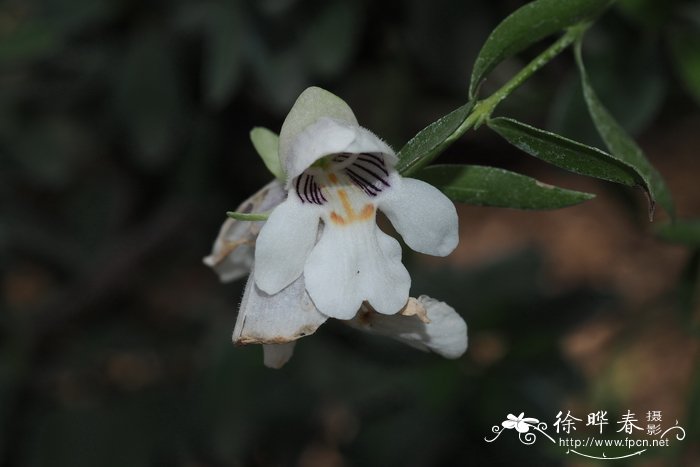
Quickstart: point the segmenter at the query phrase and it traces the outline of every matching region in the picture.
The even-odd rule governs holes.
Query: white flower
[[[352,319],[365,301],[380,314],[394,315],[405,306],[409,297],[410,277],[401,262],[401,247],[397,241],[380,230],[375,221],[378,209],[385,214],[410,248],[422,253],[444,256],[453,251],[458,241],[456,210],[451,201],[435,188],[422,181],[401,177],[393,167],[398,158],[390,147],[369,131],[359,126],[352,112],[342,100],[319,88],[309,88],[301,94],[283,124],[280,136],[280,158],[287,177],[288,196],[271,214],[261,231],[256,243],[254,280],[258,288],[270,295],[278,294],[303,275],[307,292],[315,306],[324,316],[342,319]]]
[[[409,300],[410,277],[401,263],[401,249],[397,241],[382,232],[375,223],[377,209],[382,210],[410,247],[417,251],[439,255],[449,254],[457,244],[457,217],[453,204],[436,189],[418,180],[401,178],[393,168],[397,158],[388,146],[366,129],[359,127],[351,110],[341,99],[319,88],[308,88],[298,99],[284,123],[280,137],[280,157],[287,176],[286,197],[281,182],[273,181],[240,206],[238,212],[259,212],[274,208],[267,222],[226,221],[205,264],[215,269],[222,281],[230,281],[250,272],[233,334],[233,342],[238,345],[263,344],[265,366],[280,368],[292,355],[296,339],[312,334],[330,317],[345,320],[346,324],[365,331],[388,336],[425,351],[431,350],[447,358],[457,358],[465,352],[467,345],[467,327],[463,319],[448,305],[425,296]]]

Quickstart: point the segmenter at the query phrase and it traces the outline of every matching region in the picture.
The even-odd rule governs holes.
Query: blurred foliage
[[[511,465],[522,460],[522,448],[514,444],[487,445],[481,440],[506,412],[549,413],[585,389],[585,381],[557,344],[564,332],[596,314],[616,309],[612,293],[583,287],[552,293],[539,253],[526,249],[474,270],[431,270],[413,262],[414,289],[452,303],[468,320],[474,349],[491,349],[452,363],[355,332],[336,322],[301,342],[289,367],[275,373],[262,367],[260,348],[231,348],[230,337],[242,284],[223,286],[200,264],[226,214],[270,178],[247,138],[252,127],[262,125],[275,130],[300,91],[311,83],[327,87],[351,103],[361,121],[399,148],[423,126],[465,102],[471,65],[488,32],[522,1],[235,0],[228,1],[5,0],[0,9],[0,467],[304,465],[357,465]],[[587,67],[600,97],[625,128],[637,135],[654,122],[695,112],[700,86],[697,49],[700,14],[695,2],[626,1],[605,16],[587,37]],[[563,57],[517,92],[501,109],[583,141],[594,141],[591,122],[581,123],[584,106],[571,57]],[[477,133],[452,147],[446,158],[476,164],[494,141]],[[501,64],[483,85],[490,90],[531,57],[528,51]],[[527,452],[532,465],[562,465],[562,459],[536,447]],[[689,266],[688,281],[697,281],[697,261]],[[517,154],[497,161],[508,168]]]

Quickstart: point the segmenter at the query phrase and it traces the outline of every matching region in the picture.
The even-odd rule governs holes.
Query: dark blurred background
[[[236,1],[4,0],[0,10],[0,467],[330,466],[577,465],[580,460],[540,442],[528,448],[507,433],[491,445],[483,440],[510,413],[536,417],[551,424],[560,409],[584,418],[587,411],[608,410],[612,421],[627,411],[663,410],[665,427],[677,420],[689,432],[686,440],[613,465],[700,465],[700,372],[698,368],[697,247],[668,244],[654,236],[655,225],[666,220],[663,212],[649,225],[643,193],[568,175],[520,153],[484,129],[469,133],[447,151],[442,161],[496,165],[531,175],[548,183],[595,192],[599,197],[580,206],[548,213],[460,206],[461,244],[449,258],[439,260],[403,252],[414,279],[412,294],[426,293],[451,303],[470,324],[470,349],[459,361],[448,361],[332,323],[299,342],[293,360],[281,371],[264,369],[260,347],[234,348],[229,342],[243,283],[223,284],[202,263],[226,214],[271,178],[247,139],[253,125],[278,129],[297,95],[308,85],[320,85],[346,99],[362,123],[398,148],[426,124],[465,102],[472,61],[493,26],[524,2],[512,0],[353,1],[349,0],[242,0]],[[602,100],[641,144],[669,184],[682,218],[699,217],[700,79],[700,5],[695,1],[632,0],[614,6],[587,35],[584,56]],[[585,111],[570,52],[563,54],[504,102],[496,111],[592,144],[599,143]],[[499,66],[482,90],[492,91],[537,52],[537,47]]]

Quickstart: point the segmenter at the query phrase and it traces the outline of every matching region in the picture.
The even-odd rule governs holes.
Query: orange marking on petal
[[[359,216],[360,221],[361,220],[367,220],[371,218],[374,212],[374,206],[371,204],[366,204],[363,208]]]
[[[334,184],[336,184],[338,183],[338,179],[336,175],[333,173],[329,173],[328,176],[329,180]]]
[[[330,215],[330,218],[333,223],[339,225],[344,225],[345,223],[345,219],[339,215],[334,211],[332,211]]]
[[[357,216],[350,202],[347,194],[345,190],[339,189],[337,192],[342,204],[345,211],[348,217],[352,222]]]

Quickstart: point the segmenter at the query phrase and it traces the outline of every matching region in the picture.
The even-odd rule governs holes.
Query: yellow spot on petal
[[[348,217],[352,222],[357,216],[350,202],[347,194],[345,190],[339,189],[337,192],[340,199],[343,207]]]
[[[333,223],[337,225],[345,225],[345,220],[339,215],[334,211],[332,211],[330,215],[330,218]]]
[[[330,217],[331,222],[337,225],[345,225],[360,221],[366,221],[372,219],[375,209],[374,205],[370,203],[365,204],[359,214],[355,210],[352,205],[346,191],[342,189],[338,189],[337,194],[341,202],[344,212],[344,216],[339,215],[336,211],[331,212]]]
[[[374,206],[371,204],[366,204],[363,208],[360,214],[359,219],[362,220],[369,220],[372,216],[374,212]]]

